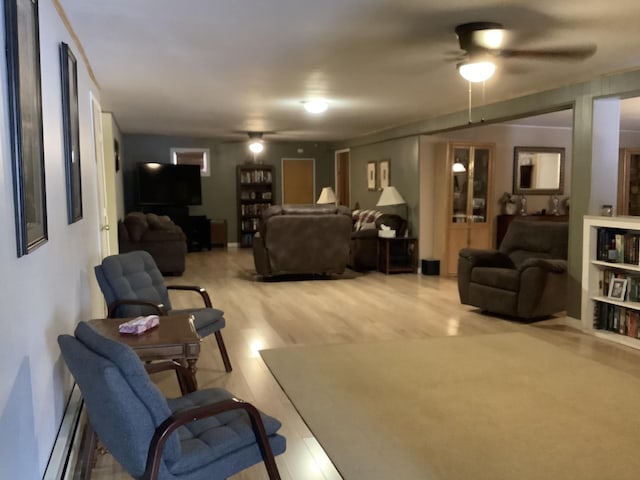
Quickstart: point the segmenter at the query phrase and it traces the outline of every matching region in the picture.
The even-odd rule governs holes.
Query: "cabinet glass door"
[[[452,168],[452,202],[451,223],[466,223],[468,219],[468,199],[470,171],[470,148],[454,148]]]
[[[628,191],[628,215],[635,216],[640,216],[640,153],[631,153],[629,156],[629,168]]]
[[[470,202],[471,206],[470,223],[486,223],[488,220],[487,210],[488,204],[489,168],[490,156],[490,150],[486,148],[473,148],[473,185]]]

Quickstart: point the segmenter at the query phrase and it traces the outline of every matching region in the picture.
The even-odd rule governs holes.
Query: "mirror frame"
[[[546,147],[514,147],[513,174],[513,193],[520,195],[562,195],[564,190],[565,149],[566,148]],[[559,184],[558,188],[521,188],[519,185],[519,162],[520,156],[525,153],[556,153],[560,155],[560,163]]]

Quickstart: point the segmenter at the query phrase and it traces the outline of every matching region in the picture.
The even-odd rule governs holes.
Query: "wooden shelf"
[[[238,242],[241,247],[251,247],[253,243],[253,237],[259,226],[259,220],[262,215],[262,211],[267,208],[273,203],[274,193],[274,169],[273,165],[257,164],[237,165],[237,222]]]

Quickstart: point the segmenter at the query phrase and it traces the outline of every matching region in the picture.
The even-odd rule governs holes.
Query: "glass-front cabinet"
[[[451,168],[452,174],[452,181],[451,190],[452,194],[451,211],[451,223],[486,223],[488,219],[487,207],[489,203],[488,198],[490,161],[492,152],[489,147],[460,146],[453,148],[453,159]]]
[[[618,187],[617,215],[640,216],[640,149],[621,149],[618,173],[619,176]]]
[[[447,160],[443,179],[448,188],[445,205],[448,212],[441,245],[441,254],[444,264],[442,270],[445,275],[456,276],[457,264],[459,250],[466,247],[481,248],[491,248],[492,211],[492,176],[494,144],[449,143],[446,147]]]

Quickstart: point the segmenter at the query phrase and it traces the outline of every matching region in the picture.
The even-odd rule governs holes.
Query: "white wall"
[[[40,30],[46,189],[49,237],[48,242],[28,255],[18,258],[16,254],[10,137],[8,122],[7,75],[4,57],[0,64],[0,112],[0,150],[2,157],[0,172],[0,258],[0,302],[2,314],[0,323],[0,479],[41,479],[61,421],[72,382],[60,356],[56,338],[60,333],[71,333],[79,320],[88,319],[102,306],[90,305],[90,289],[94,283],[93,266],[99,261],[97,228],[96,173],[92,142],[89,91],[93,86],[78,50],[60,19],[51,1],[41,0],[40,5]],[[83,210],[83,219],[71,225],[67,225],[65,182],[63,156],[59,45],[61,41],[67,42],[78,60]],[[4,20],[0,26],[4,39]]]

